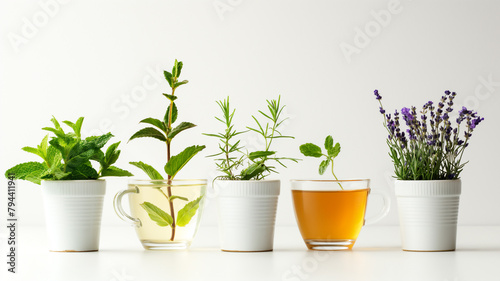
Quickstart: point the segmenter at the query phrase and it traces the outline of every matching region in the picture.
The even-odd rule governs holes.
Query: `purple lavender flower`
[[[478,117],[477,118],[472,120],[470,127],[471,129],[475,129],[478,124],[482,121],[484,120],[484,118]]]
[[[484,119],[475,112],[464,107],[457,113],[458,117],[452,119],[454,100],[456,93],[446,90],[436,106],[431,100],[424,104],[418,115],[415,106],[402,108],[400,113],[408,128],[400,126],[398,110],[393,115],[387,114],[381,102],[381,97],[377,89],[374,93],[380,105],[379,110],[384,116],[384,123],[388,130],[387,143],[391,150],[390,155],[393,159],[397,179],[411,180],[458,179],[463,166],[462,159],[463,151],[468,145],[474,130]],[[462,122],[466,126],[463,131],[464,139],[460,139],[460,126]],[[449,120],[456,120],[457,126],[454,128]]]
[[[403,115],[403,119],[408,122],[408,121],[412,121],[413,120],[413,116],[410,112],[410,109],[406,107],[405,107],[401,109],[401,114]]]

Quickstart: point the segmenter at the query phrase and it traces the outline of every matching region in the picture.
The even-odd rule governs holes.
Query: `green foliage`
[[[319,157],[323,156],[323,154],[320,147],[314,144],[310,143],[307,143],[300,146],[300,151],[304,156],[313,157],[319,158]]]
[[[332,174],[337,181],[338,179],[334,172],[334,158],[336,158],[340,152],[341,147],[339,143],[334,143],[333,137],[329,135],[325,140],[324,145],[327,154],[323,154],[321,147],[312,143],[303,144],[299,147],[300,151],[304,156],[309,157],[313,157],[318,158],[323,156],[327,159],[321,161],[319,167],[318,171],[320,175],[323,175],[331,163],[331,170]],[[339,183],[340,187],[343,189],[342,185]]]
[[[41,175],[46,171],[46,165],[38,162],[25,162],[27,163],[22,163],[15,166],[6,171],[5,176],[7,178],[12,175],[17,179],[24,180],[28,180],[40,185],[40,181]]]
[[[173,124],[177,121],[178,111],[175,101],[179,98],[175,94],[176,89],[180,86],[188,83],[188,80],[179,81],[179,77],[182,71],[183,63],[176,60],[171,72],[164,70],[164,76],[171,88],[171,93],[162,93],[168,101],[168,105],[162,120],[151,117],[143,119],[140,123],[149,124],[153,126],[144,128],[136,132],[129,140],[146,137],[157,139],[166,145],[167,153],[166,162],[164,169],[167,175],[166,179],[168,182],[166,195],[160,187],[158,190],[167,200],[170,208],[170,214],[164,211],[150,203],[145,202],[141,205],[146,211],[151,219],[161,226],[165,226],[169,225],[173,228],[170,240],[173,241],[175,237],[175,230],[176,226],[185,226],[196,212],[199,201],[187,203],[184,208],[179,211],[179,217],[177,223],[174,211],[173,199],[188,201],[187,198],[171,194],[171,182],[182,168],[199,152],[206,147],[203,145],[196,145],[188,147],[175,156],[171,156],[171,142],[178,134],[197,125],[189,122],[182,122],[174,128]],[[141,169],[153,180],[164,180],[163,176],[155,169],[151,166],[142,162],[131,162],[129,163]]]
[[[128,162],[131,164],[139,168],[145,172],[149,177],[152,180],[162,180],[164,179],[162,175],[155,169],[151,166],[145,163],[141,162]]]
[[[178,126],[172,129],[168,134],[168,138],[170,139],[174,138],[177,134],[187,129],[195,127],[196,125],[189,122],[181,122]]]
[[[129,141],[137,138],[149,137],[157,139],[164,142],[167,141],[167,140],[164,133],[161,132],[154,128],[150,127],[146,127],[138,131],[133,135],[131,137],[129,140]]]
[[[180,210],[179,210],[177,218],[177,225],[181,227],[186,226],[190,221],[195,214],[198,209],[203,196],[201,196],[196,199],[188,203]]]
[[[170,122],[169,121],[168,121],[170,117],[171,122],[170,120],[171,123],[175,123],[175,122],[177,119],[178,114],[178,110],[176,105],[173,101],[168,107],[165,114],[164,118],[164,122],[166,123]],[[170,113],[170,108],[173,108],[172,113],[171,115]]]
[[[280,97],[276,100],[267,100],[268,113],[259,110],[260,116],[266,119],[266,123],[261,123],[254,115],[252,117],[258,127],[247,127],[247,131],[238,131],[234,128],[233,121],[235,110],[231,110],[228,97],[226,100],[216,101],[222,112],[222,118],[216,117],[214,118],[225,125],[225,129],[223,133],[211,134],[204,134],[219,139],[219,152],[208,157],[220,157],[215,159],[218,171],[224,174],[216,178],[231,180],[260,180],[273,173],[277,173],[274,166],[270,163],[274,162],[286,167],[281,161],[288,160],[295,162],[299,159],[287,157],[276,157],[276,151],[270,150],[273,140],[280,138],[294,138],[290,136],[283,135],[279,130],[280,125],[288,118],[283,119],[280,117],[285,106],[280,106]],[[235,141],[232,139],[239,135],[250,131],[257,133],[265,142],[264,150],[259,150],[251,152],[245,151],[239,146],[240,140]],[[241,172],[237,173],[238,169]]]
[[[55,135],[49,140],[49,135],[45,136],[40,144],[36,148],[32,147],[22,147],[23,150],[37,155],[43,159],[43,163],[33,162],[24,163],[13,167],[6,172],[6,176],[13,175],[18,179],[28,180],[40,185],[41,180],[86,180],[95,179],[106,176],[133,176],[130,172],[118,168],[111,165],[116,162],[120,154],[120,150],[117,149],[120,142],[110,145],[105,153],[101,150],[113,135],[109,133],[99,136],[94,136],[83,139],[81,137],[81,129],[84,118],[80,117],[75,123],[68,121],[62,121],[74,131],[66,133],[54,116],[51,120],[55,127],[44,127],[43,130],[53,133]],[[91,160],[96,161],[100,164],[100,169],[98,173],[92,166]]]
[[[172,178],[174,178],[177,173],[199,152],[203,150],[205,147],[204,145],[200,146],[195,145],[195,146],[188,147],[183,151],[177,155],[170,158],[170,161],[167,162],[164,168],[166,173]]]
[[[155,205],[149,202],[145,202],[139,205],[148,213],[148,214],[151,219],[151,220],[155,221],[158,225],[162,227],[167,226],[172,226],[173,222],[173,217]]]

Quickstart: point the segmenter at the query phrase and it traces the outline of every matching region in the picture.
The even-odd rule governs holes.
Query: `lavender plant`
[[[433,180],[458,179],[464,167],[467,162],[462,162],[463,153],[468,145],[473,132],[484,119],[475,112],[464,107],[459,111],[456,119],[456,128],[452,124],[450,115],[453,111],[453,101],[456,96],[455,92],[446,91],[436,106],[432,101],[426,102],[417,114],[417,108],[413,106],[409,108],[403,107],[399,113],[396,109],[393,115],[386,113],[381,101],[382,97],[376,89],[373,93],[380,105],[379,111],[384,117],[384,126],[389,134],[386,141],[390,151],[389,154],[394,164],[396,178],[400,180]],[[402,121],[408,128],[403,132]]]

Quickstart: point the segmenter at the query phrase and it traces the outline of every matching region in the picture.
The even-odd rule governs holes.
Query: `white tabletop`
[[[339,281],[348,280],[423,280],[427,281],[490,280],[500,280],[500,226],[479,227],[459,227],[457,247],[457,251],[430,253],[404,252],[400,247],[399,227],[369,226],[364,227],[352,251],[321,252],[307,250],[296,227],[280,227],[276,229],[274,251],[261,253],[230,253],[220,251],[216,227],[201,227],[193,244],[189,250],[179,251],[144,251],[131,227],[103,227],[101,234],[101,246],[99,252],[87,253],[52,253],[47,250],[46,236],[44,227],[22,227],[18,229],[18,265],[16,274],[7,273],[4,266],[1,280],[49,280],[53,281],[62,280],[146,281],[163,280],[331,280]]]

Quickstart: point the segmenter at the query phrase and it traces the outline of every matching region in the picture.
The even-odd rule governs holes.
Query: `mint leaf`
[[[129,162],[130,164],[135,166],[139,168],[145,172],[150,178],[152,180],[162,180],[164,179],[158,171],[151,166],[145,163],[141,162]]]
[[[37,146],[38,149],[44,157],[41,157],[45,160],[47,160],[48,154],[48,150],[49,146],[48,145],[48,141],[49,135],[47,134],[42,140],[40,145]]]
[[[330,159],[326,159],[328,160],[324,160],[320,163],[319,170],[319,174],[322,175],[324,174],[330,163]]]
[[[48,170],[41,174],[41,179],[50,180],[71,180],[71,172],[63,172],[59,167],[57,168],[52,168]]]
[[[174,84],[174,88],[176,88],[180,86],[188,83],[190,81],[186,80],[182,80],[184,81],[176,82]]]
[[[78,138],[81,138],[81,128],[83,123],[84,117],[80,117],[75,124],[69,121],[62,121],[71,128],[72,128],[75,134]]]
[[[42,140],[40,145],[37,146],[37,148],[31,147],[24,147],[21,149],[27,152],[35,154],[42,158],[44,161],[48,162],[47,156],[48,140],[49,135],[46,135]]]
[[[182,227],[187,225],[195,214],[198,209],[203,196],[201,196],[196,199],[188,203],[180,210],[179,211],[177,217],[177,221],[176,225]]]
[[[156,129],[151,127],[146,127],[148,128],[144,128],[135,133],[129,140],[130,141],[136,138],[148,137],[155,138],[161,141],[166,141],[165,135],[161,132]]]
[[[176,77],[178,78],[180,76],[183,65],[182,61],[177,62],[177,59],[175,65],[177,66],[177,70],[175,76]]]
[[[148,214],[151,219],[157,223],[157,225],[158,225],[162,227],[172,225],[173,222],[173,218],[169,214],[162,210],[160,208],[149,202],[145,202],[139,205],[148,213]]]
[[[178,69],[178,63],[177,58],[174,63],[174,65],[172,69],[172,75],[175,79],[176,78],[179,76],[177,75]]]
[[[94,154],[90,159],[91,160],[97,161],[102,167],[106,166],[105,157],[104,153],[100,150],[97,150]]]
[[[178,97],[170,94],[163,93],[164,96],[168,98],[171,102],[175,101],[177,98]]]
[[[331,152],[331,154],[329,151],[329,156],[333,157],[337,157],[340,152],[341,148],[339,143],[336,143]]]
[[[174,196],[170,196],[168,200],[171,201],[175,200],[173,199],[178,199],[186,201],[188,201],[188,198],[180,196],[172,195]]]
[[[315,157],[317,158],[322,156],[323,155],[320,147],[314,144],[310,143],[308,143],[301,145],[299,148],[301,153],[305,156]]]
[[[22,163],[15,166],[9,169],[5,173],[5,177],[13,176],[17,179],[24,180],[28,180],[40,185],[40,180],[41,174],[47,170],[47,168],[44,164],[37,162],[25,162],[27,163]]]
[[[195,146],[188,147],[183,151],[177,155],[171,157],[170,161],[167,162],[164,168],[166,173],[172,177],[172,178],[188,163],[191,158],[195,156],[198,152],[202,151],[205,147],[204,145],[200,146],[195,145]]]
[[[64,132],[59,123],[53,115],[51,121],[54,125],[55,128],[45,127],[41,129],[44,130],[52,132],[57,136],[61,138],[64,138],[66,134]]]
[[[171,73],[167,71],[164,71],[164,74],[165,78],[169,84],[171,88],[173,85],[173,78]]]
[[[31,147],[24,147],[21,149],[27,152],[32,153],[39,156],[43,159],[45,158],[41,151],[39,151],[39,149]]]
[[[174,138],[177,134],[187,129],[195,127],[196,125],[192,123],[188,122],[181,122],[177,127],[173,129],[169,132],[167,137],[170,139]]]
[[[106,152],[104,159],[104,161],[106,165],[106,167],[108,167],[115,163],[118,159],[121,152],[120,150],[117,150],[117,148],[121,142],[117,142],[109,146]]]
[[[53,116],[52,115],[51,121],[54,125],[56,130],[61,130],[62,132],[62,129],[59,123],[55,117]]]
[[[100,136],[86,138],[86,139],[82,141],[78,141],[71,149],[68,154],[64,154],[65,150],[61,151],[66,166],[74,169],[78,167],[91,159],[107,142],[113,135],[111,133],[107,133],[107,134]],[[56,139],[52,139],[49,143],[54,146]]]
[[[173,104],[173,108],[171,120],[171,124],[175,123],[175,122],[177,118],[178,112],[177,107],[174,102]],[[164,117],[164,122],[168,124],[169,115],[170,109],[170,104],[167,109],[166,113]]]
[[[333,149],[334,140],[333,142],[333,137],[330,135],[326,137],[324,145],[325,149],[329,152],[328,153]]]
[[[132,176],[134,175],[125,170],[119,168],[115,166],[111,166],[101,172],[101,177],[115,176],[116,177]]]
[[[42,170],[46,170],[46,166],[41,163],[37,162],[25,162],[27,163],[22,163],[15,166],[9,169],[5,172],[5,177],[8,178],[9,176],[13,176],[17,179],[24,179],[25,176],[33,172],[34,171]]]
[[[276,154],[276,152],[274,151],[257,151],[249,153],[248,158],[251,160],[255,160],[257,158],[262,158]]]
[[[86,147],[93,147],[97,149],[100,149],[106,145],[106,143],[114,136],[110,133],[106,133],[106,134],[99,136],[94,136],[88,137],[83,141],[83,145],[86,150]]]
[[[142,120],[141,119],[140,123],[145,123],[150,124],[156,127],[162,131],[166,131],[166,124],[163,122],[157,119],[153,118],[146,118]]]
[[[81,180],[96,179],[99,177],[97,171],[91,166],[90,162],[87,162],[73,169],[69,169],[69,172],[71,172],[71,179],[74,180]]]

